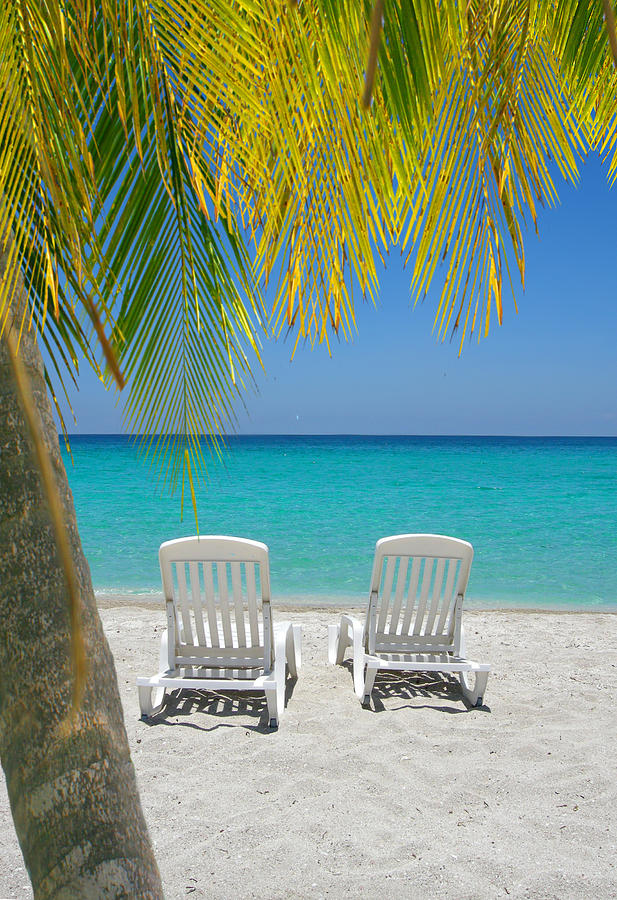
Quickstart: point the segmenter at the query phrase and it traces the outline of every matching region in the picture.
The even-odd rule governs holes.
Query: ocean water
[[[476,552],[466,601],[472,606],[617,610],[617,438],[556,438],[357,436],[258,436],[229,438],[223,464],[210,464],[209,481],[197,491],[200,532],[243,536],[263,541],[269,546],[273,601],[343,605],[365,603],[376,539],[386,535],[409,532],[445,533],[471,541]],[[73,465],[64,451],[64,456],[84,547],[97,593],[161,596],[157,553],[160,542],[196,532],[191,503],[185,499],[184,521],[180,520],[180,494],[170,497],[129,437],[100,435],[72,437]]]

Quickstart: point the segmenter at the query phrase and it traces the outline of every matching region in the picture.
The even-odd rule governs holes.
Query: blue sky
[[[582,166],[579,188],[560,185],[561,206],[539,212],[539,238],[530,230],[525,237],[527,263],[526,292],[518,291],[518,315],[504,285],[504,322],[500,328],[493,316],[489,338],[468,341],[459,360],[457,343],[438,343],[431,331],[438,290],[413,309],[409,297],[410,270],[404,271],[396,249],[380,277],[381,288],[378,306],[362,302],[357,311],[358,332],[353,343],[334,345],[332,359],[325,348],[299,348],[292,363],[289,359],[293,342],[276,341],[264,347],[265,375],[258,376],[258,390],[245,395],[246,410],[239,409],[238,433],[344,433],[581,435],[617,435],[617,272],[615,246],[617,239],[617,190],[609,191],[604,170],[594,158]],[[73,402],[78,424],[68,429],[73,433],[122,432],[122,416],[115,392],[106,393],[93,374],[84,369]]]

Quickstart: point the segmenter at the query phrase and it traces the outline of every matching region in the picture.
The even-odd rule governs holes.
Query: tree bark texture
[[[13,383],[6,341],[0,341],[0,752],[17,833],[36,898],[162,898],[161,883],[141,807],[127,741],[114,664],[97,611],[89,571],[80,542],[71,493],[60,454],[59,443],[44,380],[42,358],[32,334],[23,333],[20,354],[29,375],[62,500],[81,597],[82,626],[89,669],[83,700],[74,722],[71,718],[73,675],[70,656],[70,626],[64,578],[27,428]]]

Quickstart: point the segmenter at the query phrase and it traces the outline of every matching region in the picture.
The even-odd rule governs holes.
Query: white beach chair
[[[138,677],[137,682],[142,717],[155,715],[162,708],[165,692],[177,689],[265,691],[270,727],[276,727],[285,704],[286,663],[292,676],[297,675],[301,662],[301,627],[286,622],[273,626],[270,605],[270,587],[268,549],[263,543],[234,537],[218,536],[198,536],[167,541],[160,546],[159,556],[167,614],[167,630],[162,636],[160,654],[160,672],[152,677]]]
[[[371,581],[369,605],[364,626],[351,616],[343,615],[339,626],[329,626],[329,662],[341,665],[348,647],[352,647],[354,691],[362,703],[369,703],[377,671],[381,669],[390,670],[459,673],[463,695],[473,707],[482,705],[490,667],[465,658],[465,643],[462,622],[462,606],[473,556],[472,544],[455,538],[426,534],[411,534],[383,538],[377,542]]]

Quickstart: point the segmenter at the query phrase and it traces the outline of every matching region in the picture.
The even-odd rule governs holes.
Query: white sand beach
[[[275,609],[278,616],[304,625],[303,667],[277,732],[268,729],[265,700],[187,696],[150,724],[140,721],[134,677],[155,672],[164,610],[117,601],[100,610],[116,662],[130,744],[146,816],[168,898],[457,898],[614,898],[617,894],[617,761],[616,751],[617,615],[466,610],[468,655],[492,665],[484,709],[467,710],[456,685],[433,679],[378,676],[371,709],[363,709],[353,694],[350,669],[327,665],[327,625],[340,615],[334,610]],[[32,897],[2,784],[0,806],[3,852],[0,858],[0,898]]]

